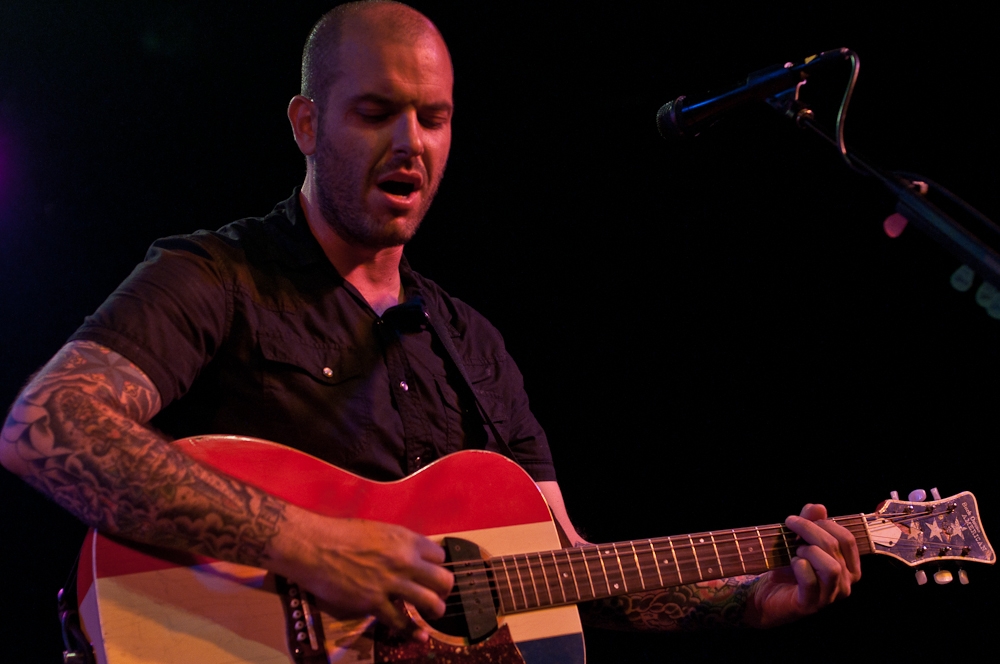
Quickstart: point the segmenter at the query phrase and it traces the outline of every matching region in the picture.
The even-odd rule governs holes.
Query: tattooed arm
[[[403,628],[410,622],[395,602],[402,598],[429,615],[441,615],[453,577],[439,565],[445,559],[441,547],[403,528],[359,520],[330,519],[291,505],[197,463],[172,446],[164,437],[145,425],[161,408],[159,392],[145,374],[121,355],[93,342],[69,342],[26,386],[11,409],[0,437],[0,463],[93,528],[138,541],[261,567],[294,579],[330,603],[334,613],[344,617],[373,614],[387,624]]]
[[[786,623],[813,613],[836,600],[850,595],[851,585],[861,578],[860,561],[855,538],[847,530],[828,519],[825,507],[808,503],[798,516],[789,516],[784,524],[802,539],[790,567],[755,576],[742,576],[609,598],[581,605],[582,618],[587,624],[614,629],[641,630],[681,630],[728,625],[743,625],[753,627],[770,627]]]

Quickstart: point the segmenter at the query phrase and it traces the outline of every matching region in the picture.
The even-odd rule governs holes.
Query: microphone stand
[[[796,122],[798,126],[808,128],[839,148],[848,164],[857,172],[875,178],[897,198],[896,211],[995,287],[1000,290],[1000,253],[959,222],[928,200],[924,195],[932,186],[949,198],[970,215],[978,220],[982,228],[1000,238],[1000,227],[953,194],[921,177],[885,172],[863,160],[829,135],[815,123],[813,111],[797,99],[800,86],[770,98],[766,101],[774,108]]]

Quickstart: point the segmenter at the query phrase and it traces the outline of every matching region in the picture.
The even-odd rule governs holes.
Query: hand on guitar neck
[[[861,578],[860,558],[855,537],[844,527],[827,518],[827,511],[823,505],[806,504],[798,516],[789,516],[784,523],[803,540],[792,560],[791,566],[769,572],[758,577],[745,610],[744,623],[754,627],[770,627],[782,624],[816,612],[839,598],[849,596],[852,584]]]
[[[825,506],[807,503],[798,516],[789,516],[784,523],[790,531],[799,536],[801,542],[789,541],[790,564],[756,576],[748,574],[724,578],[714,575],[705,580],[690,583],[683,589],[659,589],[635,592],[623,597],[615,596],[580,605],[583,621],[593,626],[615,629],[645,630],[677,630],[736,623],[755,628],[765,628],[784,624],[813,613],[836,600],[850,594],[852,584],[861,578],[859,550],[855,536],[847,529],[828,518]],[[735,561],[733,555],[722,552],[709,551],[708,559]],[[695,579],[701,576],[702,569],[698,567]],[[736,566],[743,566],[741,553]],[[752,545],[745,545],[747,551],[753,551]]]

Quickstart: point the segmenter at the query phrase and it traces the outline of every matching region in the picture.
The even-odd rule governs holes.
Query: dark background
[[[416,268],[486,314],[503,333],[524,374],[536,414],[547,428],[571,515],[594,541],[634,538],[779,521],[806,501],[824,501],[835,514],[872,510],[891,491],[936,486],[945,494],[975,490],[988,528],[1000,520],[991,447],[997,429],[998,322],[948,281],[958,262],[911,227],[895,241],[881,231],[893,200],[848,170],[829,146],[762,107],[728,119],[687,145],[661,141],[652,120],[663,101],[727,85],[756,69],[843,45],[858,51],[863,63],[846,133],[849,143],[882,167],[925,172],[994,218],[1000,217],[993,104],[995,26],[982,3],[948,3],[920,13],[911,3],[882,2],[875,9],[836,3],[765,3],[764,7],[680,9],[673,3],[616,3],[585,11],[580,3],[462,3],[416,3],[439,25],[452,50],[457,77],[453,149],[443,189],[407,255]],[[283,112],[297,88],[300,47],[326,3],[67,2],[7,0],[0,9],[0,403],[10,404],[20,387],[135,265],[153,239],[265,213],[301,181],[304,168]],[[767,632],[635,636],[587,630],[591,662],[721,661],[736,656],[825,660],[866,654],[928,661],[997,646],[993,602],[1000,588],[996,569],[971,568],[972,586],[916,586],[910,569],[876,556],[851,599],[796,625]],[[0,660],[16,662],[61,662],[54,596],[75,556],[84,528],[4,471],[0,471],[2,583]],[[847,71],[836,69],[809,82],[820,120],[829,122]]]

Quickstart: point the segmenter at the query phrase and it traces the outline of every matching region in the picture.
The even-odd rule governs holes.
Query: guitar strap
[[[431,316],[425,307],[423,312],[435,335],[445,349],[450,359],[462,378],[468,391],[472,396],[481,419],[488,426],[501,453],[517,463],[515,456],[509,445],[501,435],[490,413],[478,396],[465,367],[452,340],[451,335],[444,323]]]

